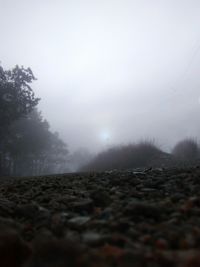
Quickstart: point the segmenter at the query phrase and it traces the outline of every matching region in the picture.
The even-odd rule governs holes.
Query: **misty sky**
[[[133,142],[142,139],[154,139],[164,149],[171,146],[178,140],[185,137],[195,137],[200,138],[200,0],[194,0],[65,0],[0,0],[0,23],[1,27],[0,50],[0,60],[3,67],[10,68],[17,64],[31,68],[38,80],[33,86],[37,96],[41,98],[39,108],[50,124],[52,129],[58,131],[71,150],[81,147],[88,147],[92,152],[117,143]]]

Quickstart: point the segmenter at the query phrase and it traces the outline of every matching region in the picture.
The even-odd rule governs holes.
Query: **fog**
[[[199,116],[200,110],[200,15],[200,1],[196,0],[96,0],[33,0],[0,0],[0,17],[1,31],[0,54],[1,64],[6,68],[11,68],[16,64],[31,68],[37,80],[33,85],[36,96],[41,98],[39,109],[50,124],[53,131],[58,131],[61,137],[67,144],[70,151],[74,151],[82,147],[88,148],[93,153],[115,144],[134,142],[143,139],[155,140],[162,149],[168,150],[179,140],[186,137],[194,137],[199,138],[200,132]]]

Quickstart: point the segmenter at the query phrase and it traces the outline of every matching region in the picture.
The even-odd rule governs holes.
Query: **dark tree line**
[[[35,78],[30,68],[26,69],[23,67],[16,66],[13,70],[5,70],[0,66],[0,175],[9,175],[13,176],[30,175],[39,175],[49,173],[56,173],[66,171],[66,162],[68,151],[66,145],[59,137],[57,133],[53,133],[50,131],[48,122],[44,120],[41,114],[37,109],[37,106],[39,99],[35,97],[34,93],[30,85],[35,79]]]

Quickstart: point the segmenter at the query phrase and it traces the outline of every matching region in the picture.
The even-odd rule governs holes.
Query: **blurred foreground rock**
[[[130,170],[121,172],[113,171],[98,173],[72,174],[25,178],[15,178],[1,179],[0,196],[0,266],[5,267],[108,267],[112,266],[125,267],[157,267],[161,266],[194,267],[200,266],[200,167],[184,169],[167,169]]]

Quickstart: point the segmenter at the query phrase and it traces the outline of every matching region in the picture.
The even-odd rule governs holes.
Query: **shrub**
[[[102,171],[116,169],[120,170],[124,169],[133,168],[146,167],[151,162],[155,160],[161,156],[159,155],[163,154],[163,152],[151,142],[144,141],[137,144],[132,144],[121,146],[117,146],[109,149],[98,154],[88,165],[85,166],[80,170],[85,171]]]
[[[198,158],[199,150],[199,148],[197,142],[193,139],[186,139],[181,141],[176,144],[172,151],[172,155],[178,160],[185,161],[192,161]]]

